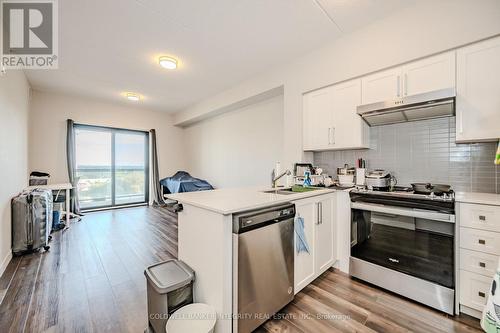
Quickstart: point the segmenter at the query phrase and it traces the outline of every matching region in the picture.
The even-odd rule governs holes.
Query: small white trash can
[[[185,306],[179,309],[172,314],[168,320],[166,326],[166,332],[169,333],[213,333],[216,322],[217,315],[215,309],[208,305],[200,303],[194,303]]]

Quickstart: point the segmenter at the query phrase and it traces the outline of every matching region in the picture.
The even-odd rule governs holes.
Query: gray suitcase
[[[19,255],[36,251],[43,247],[46,251],[49,249],[48,243],[50,239],[50,234],[52,227],[53,206],[52,199],[52,190],[36,189],[31,191],[26,191],[20,194],[12,200],[12,251],[14,255]]]

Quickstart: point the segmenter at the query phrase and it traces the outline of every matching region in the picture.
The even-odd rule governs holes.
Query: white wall
[[[12,198],[27,186],[28,178],[28,123],[29,101],[29,85],[23,72],[18,70],[7,71],[6,76],[0,76],[0,173],[1,177],[0,194],[0,275],[2,274],[11,256],[11,209],[10,202]]]
[[[283,150],[283,96],[279,95],[246,107],[205,120],[186,128],[184,134],[186,146],[190,148],[186,150],[188,170],[194,176],[204,178],[216,187],[229,187],[263,185],[269,185],[272,170],[276,162],[282,160]]]
[[[34,170],[51,173],[50,183],[68,182],[66,155],[66,119],[72,119],[77,123],[141,130],[156,129],[159,160],[160,177],[168,176],[185,167],[181,129],[173,126],[170,114],[115,104],[110,104],[77,97],[34,91],[30,109],[29,132],[29,171]]]
[[[292,163],[302,160],[312,160],[312,154],[302,152],[302,94],[308,91],[399,64],[474,42],[500,33],[500,1],[496,0],[473,1],[469,0],[419,0],[414,7],[410,7],[382,20],[332,42],[313,52],[278,68],[265,68],[263,73],[215,96],[210,97],[175,115],[175,124],[182,124],[222,109],[227,106],[282,85],[284,86],[284,153],[285,166],[291,167]]]

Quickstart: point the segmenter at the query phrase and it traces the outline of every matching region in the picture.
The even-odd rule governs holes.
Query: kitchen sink
[[[271,193],[283,195],[287,195],[312,191],[320,189],[320,188],[315,187],[311,187],[293,186],[295,187],[287,188],[279,188],[271,190],[263,191],[265,193]]]
[[[272,190],[262,191],[265,193],[279,194],[284,195],[296,194],[297,192],[292,191],[292,189],[274,189],[276,190]]]

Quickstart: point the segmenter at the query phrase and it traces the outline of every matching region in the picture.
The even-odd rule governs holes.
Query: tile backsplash
[[[360,150],[331,151],[319,152],[314,152],[314,164],[321,167],[333,177],[336,173],[336,168],[342,166],[346,163],[353,167],[358,157],[366,160],[368,170],[379,169],[384,169],[390,172],[397,178],[400,185],[408,185],[414,182],[428,182],[449,184],[457,191],[500,193],[500,168],[493,163],[497,147],[497,142],[465,144],[455,144],[455,117],[428,120],[375,127],[370,127],[370,149]]]

